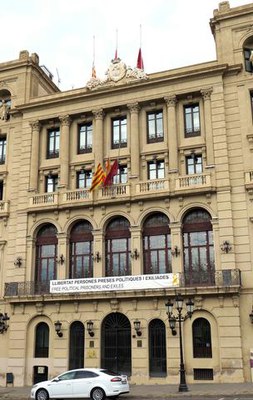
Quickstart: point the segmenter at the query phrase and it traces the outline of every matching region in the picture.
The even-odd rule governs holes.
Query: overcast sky
[[[0,62],[18,59],[20,50],[28,50],[30,54],[35,53],[39,54],[40,65],[45,65],[54,75],[54,81],[57,85],[59,76],[61,82],[59,86],[61,90],[83,87],[90,78],[95,46],[95,65],[98,78],[103,78],[118,45],[118,55],[129,67],[135,67],[139,48],[141,43],[145,72],[151,73],[213,60],[216,58],[214,40],[209,25],[209,21],[213,16],[213,10],[218,8],[219,0],[157,0],[153,1],[141,0],[41,0],[1,0],[1,27],[2,35],[0,57]],[[234,7],[253,2],[247,0],[230,0],[230,6]]]

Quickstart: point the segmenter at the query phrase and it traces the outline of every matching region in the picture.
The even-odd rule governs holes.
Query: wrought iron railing
[[[180,287],[213,287],[217,286],[218,287],[241,286],[241,274],[239,269],[226,269],[207,274],[203,272],[201,273],[199,272],[195,274],[189,273],[180,273]],[[11,282],[5,284],[5,296],[7,297],[18,296],[45,295],[50,293],[50,281],[40,282],[29,281],[25,282]]]

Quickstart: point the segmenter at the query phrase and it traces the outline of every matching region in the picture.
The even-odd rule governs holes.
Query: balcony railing
[[[88,190],[90,189],[78,189],[76,190],[68,191],[64,193],[63,194],[62,199],[63,203],[70,203],[74,202],[76,203],[80,201],[90,201],[92,198],[92,193]]]
[[[245,175],[245,183],[246,189],[248,189],[252,190],[253,188],[253,171],[248,171],[250,172],[246,172]]]
[[[214,273],[208,274],[203,272],[194,274],[184,273],[180,273],[180,287],[218,287],[241,286],[241,274],[239,269],[228,269],[212,272]],[[24,296],[45,295],[50,293],[50,281],[40,282],[29,281],[27,282],[11,282],[5,284],[5,296],[7,297]]]
[[[136,186],[136,194],[139,194],[161,192],[165,191],[168,192],[169,190],[169,181],[164,179],[160,179],[158,180],[151,180],[143,182],[138,183]]]
[[[175,186],[175,190],[184,190],[188,188],[196,188],[211,187],[211,175],[207,174],[191,174],[193,175],[189,175],[181,176],[176,179]]]
[[[58,203],[58,193],[45,193],[41,194],[33,195],[30,199],[30,206],[35,207],[40,207],[44,205],[57,205]]]
[[[9,202],[7,201],[0,201],[0,216],[4,214],[8,214],[9,212]]]
[[[122,196],[129,196],[130,194],[130,185],[128,184],[114,184],[114,185],[103,188],[100,189],[98,195],[98,199],[115,198],[122,198]]]

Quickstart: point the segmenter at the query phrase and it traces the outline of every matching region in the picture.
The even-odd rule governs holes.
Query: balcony
[[[250,171],[245,173],[245,185],[246,189],[252,192],[253,190],[253,171]]]
[[[122,198],[126,198],[130,197],[130,185],[128,184],[114,184],[114,185],[106,187],[99,189],[98,193],[97,194],[97,200],[102,200],[117,199],[122,200]]]
[[[39,208],[44,207],[51,208],[57,206],[59,201],[59,194],[55,192],[51,193],[49,193],[37,194],[30,197],[29,202],[29,207],[33,209],[41,209]]]
[[[89,191],[89,189],[75,189],[77,190],[67,191],[61,194],[62,203],[67,204],[73,203],[77,204],[79,203],[83,204],[84,201],[88,202],[92,201],[92,192]]]
[[[0,201],[0,218],[3,217],[5,217],[9,215],[9,202],[7,201]]]
[[[211,190],[212,188],[212,182],[211,175],[206,173],[204,174],[195,174],[182,176],[178,177],[175,181],[175,191],[178,192],[182,192],[182,191],[186,192],[191,191],[195,189],[199,192],[200,191],[206,191],[206,189]]]
[[[238,291],[241,286],[241,274],[239,269],[228,269],[224,270],[216,271],[210,274],[205,273],[205,272],[193,274],[181,273],[179,275],[180,287],[186,289],[190,289],[194,288],[194,291],[201,293],[201,290],[205,291],[213,289],[220,293],[223,291],[226,292],[230,289],[230,291]],[[11,282],[5,284],[5,292],[4,296],[10,298],[20,300],[20,297],[28,297],[49,295],[52,299],[57,296],[65,297],[69,298],[69,293],[54,294],[50,294],[50,281],[38,282],[30,281],[32,282]],[[103,296],[103,292],[93,291],[95,292],[87,292],[86,294],[89,298],[91,295],[98,297]],[[138,290],[132,291],[134,297],[138,295]],[[140,288],[140,296],[143,296],[143,290]],[[168,288],[167,290],[175,291],[175,288]],[[160,295],[164,295],[164,291],[162,290]],[[85,296],[85,293],[80,293],[80,294]],[[152,289],[150,293],[154,293]]]
[[[168,194],[169,190],[169,181],[165,179],[160,179],[156,180],[151,180],[143,182],[138,183],[136,186],[136,195],[140,195],[153,194],[157,195],[158,193],[161,194],[165,193]]]

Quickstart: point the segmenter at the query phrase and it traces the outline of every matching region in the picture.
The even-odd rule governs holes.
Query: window
[[[118,118],[112,119],[112,148],[118,148],[127,147],[127,121],[126,116]]]
[[[215,277],[214,276],[215,269],[214,260],[213,235],[210,215],[205,210],[197,209],[188,213],[183,220],[183,236],[184,258],[184,267],[185,281],[187,285],[213,285]]]
[[[188,105],[184,106],[184,112],[185,132],[185,137],[189,137],[196,136],[200,135],[200,119],[199,106],[200,105],[197,104],[193,105]]]
[[[92,152],[93,127],[92,122],[87,123],[82,125],[79,125],[78,130],[78,154],[88,153]]]
[[[92,225],[87,221],[80,221],[72,228],[70,236],[70,278],[73,279],[84,278],[88,278],[93,276],[93,261],[92,257],[93,251],[93,244]]]
[[[253,66],[252,62],[253,50],[249,49],[246,49],[245,47],[244,52],[244,57],[245,67],[245,71],[252,73],[253,71]]]
[[[58,158],[59,156],[60,135],[60,131],[59,128],[56,128],[52,130],[48,130],[48,140],[47,145],[48,143],[47,152],[47,158]]]
[[[252,65],[253,57],[253,36],[249,36],[244,43],[243,48],[243,55],[244,59],[245,71],[252,73],[253,71],[253,63]]]
[[[169,220],[165,214],[159,213],[155,213],[147,218],[143,226],[143,241],[144,263],[144,274],[158,274],[169,273],[172,271],[171,264],[171,238],[169,224]]]
[[[153,112],[147,113],[148,131],[148,143],[151,143],[163,141],[164,136],[163,127],[163,112],[161,111],[155,111],[157,112]]]
[[[188,175],[195,174],[200,174],[203,172],[202,159],[202,155],[197,155],[193,154],[193,155],[186,157],[186,172]]]
[[[6,137],[0,137],[0,164],[4,164],[6,159]]]
[[[46,178],[46,185],[45,192],[47,193],[51,193],[56,191],[58,184],[58,175],[53,175],[49,174]]]
[[[2,180],[0,180],[0,201],[3,201],[3,189],[4,185]]]
[[[116,218],[110,222],[107,227],[105,236],[106,240],[106,276],[122,276],[131,274],[130,241],[130,229],[129,222],[124,218]]]
[[[37,235],[36,242],[36,263],[35,280],[37,284],[37,290],[44,289],[47,287],[40,284],[44,282],[48,284],[50,280],[56,279],[56,272],[57,250],[58,241],[57,236],[57,231],[54,225],[48,224],[41,228]]]
[[[92,173],[93,172],[89,171],[82,170],[77,172],[77,188],[79,189],[83,189],[88,188],[91,186],[92,178]]]
[[[193,322],[192,327],[193,335],[192,333],[193,339],[193,357],[196,358],[211,358],[212,356],[211,334],[211,332],[210,323],[204,318],[198,318]]]
[[[164,161],[160,161],[154,160],[156,161],[149,162],[148,165],[148,178],[149,180],[162,179],[165,177]]]
[[[120,165],[118,168],[117,174],[113,177],[113,184],[123,184],[127,183],[127,166]]]
[[[44,358],[48,358],[49,354],[49,328],[47,324],[43,322],[41,322],[36,326],[35,337],[35,358],[40,358],[38,357]]]

